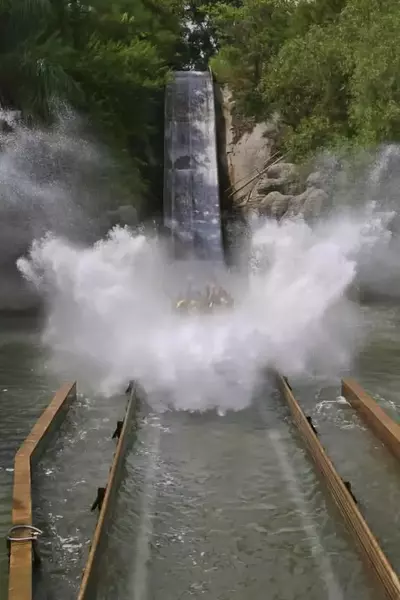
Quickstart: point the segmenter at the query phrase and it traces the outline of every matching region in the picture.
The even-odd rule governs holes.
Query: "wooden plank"
[[[317,468],[323,477],[328,489],[344,520],[349,531],[356,542],[368,566],[385,592],[387,598],[391,600],[400,600],[400,581],[360,512],[350,493],[347,489],[306,418],[302,410],[294,396],[287,382],[278,374],[278,385],[290,409],[294,421],[302,437]]]
[[[93,537],[88,558],[85,567],[78,597],[78,600],[92,600],[96,595],[99,564],[100,558],[106,542],[107,534],[107,529],[109,525],[120,479],[121,470],[128,443],[129,426],[136,413],[139,400],[137,393],[137,389],[133,388],[126,411],[123,425],[114,456],[103,502]]]
[[[31,468],[37,462],[50,441],[53,434],[60,425],[71,403],[76,397],[76,383],[68,383],[59,389],[46,409],[40,417],[16,454],[14,465],[14,477],[12,507],[12,525],[32,525]],[[9,583],[8,600],[32,600],[32,568],[33,548],[32,541],[17,542],[13,541],[10,548]],[[31,534],[28,529],[21,529],[13,533],[13,537],[25,537]]]
[[[14,464],[14,479],[12,505],[12,525],[18,525],[32,524],[32,518],[31,481],[30,460],[30,449],[23,445],[17,453]],[[8,596],[9,600],[31,600],[32,596],[32,542],[11,542],[10,553],[9,576],[9,591]],[[15,536],[29,533],[25,530],[21,530]]]
[[[342,380],[341,394],[351,405],[358,413],[364,422],[397,459],[400,459],[400,426],[394,421],[389,416],[373,399],[355,380],[349,378]]]

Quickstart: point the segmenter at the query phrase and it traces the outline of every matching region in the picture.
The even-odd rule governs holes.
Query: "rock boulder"
[[[256,199],[256,203],[259,209],[260,214],[278,219],[280,219],[284,216],[288,209],[292,196],[284,194],[278,191],[273,191],[264,196]]]

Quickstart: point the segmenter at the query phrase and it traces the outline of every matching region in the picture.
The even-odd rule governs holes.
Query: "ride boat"
[[[221,308],[226,309],[234,307],[234,301],[232,297],[222,286],[212,285],[207,285],[205,289],[197,291],[188,290],[185,295],[177,300],[174,307],[176,311],[186,314],[207,314],[215,312],[215,310]]]

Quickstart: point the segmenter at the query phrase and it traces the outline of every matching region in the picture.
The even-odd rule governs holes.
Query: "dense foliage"
[[[400,48],[397,35],[400,30],[400,3],[395,0],[263,0],[243,0],[235,5],[231,2],[215,2],[208,7],[219,50],[211,62],[219,78],[228,83],[236,96],[238,109],[246,118],[265,119],[275,112],[280,114],[284,128],[283,146],[295,157],[302,157],[321,147],[345,143],[371,145],[385,141],[398,141],[400,137]]]
[[[162,116],[163,88],[171,68],[207,68],[210,61],[218,79],[229,84],[235,96],[237,108],[245,119],[260,120],[279,113],[283,127],[283,147],[296,159],[324,146],[351,142],[366,145],[400,139],[400,47],[398,41],[400,26],[400,3],[396,0],[205,0],[0,0],[0,105],[19,108],[26,119],[49,121],[56,112],[59,102],[65,100],[88,117],[97,134],[103,136],[128,164],[137,182],[154,179],[153,166],[159,164],[162,141]]]
[[[179,67],[185,59],[183,39],[182,3],[177,0],[0,0],[0,106],[18,108],[26,120],[48,122],[57,114],[61,102],[66,102],[87,117],[87,121],[97,134],[112,146],[122,162],[126,159],[133,174],[133,183],[139,185],[146,174],[146,167],[154,162],[154,154],[162,124],[162,91],[170,68]]]

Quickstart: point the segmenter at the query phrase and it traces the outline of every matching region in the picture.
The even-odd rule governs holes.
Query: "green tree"
[[[398,34],[400,26],[400,5],[392,0],[383,1],[377,0],[354,0],[349,2],[342,15],[341,26],[341,40],[346,49],[347,61],[347,70],[350,78],[349,89],[351,100],[349,119],[361,142],[368,145],[388,141],[400,141],[400,52],[398,40]]]
[[[290,150],[296,156],[305,154],[327,144],[333,139],[350,134],[348,115],[348,81],[342,44],[338,39],[335,27],[313,25],[304,36],[297,36],[287,41],[265,71],[263,82],[263,96],[266,118],[274,110],[278,111],[283,122],[287,127],[285,140],[286,150]]]
[[[400,26],[400,3],[393,0],[244,0],[238,7],[220,1],[209,10],[217,34],[216,45],[218,52],[211,62],[218,78],[230,86],[241,112],[250,119],[266,119],[274,112],[278,112],[284,124],[285,135],[281,143],[294,157],[302,157],[324,146],[335,145],[340,142],[369,145],[389,140],[400,140],[400,51],[398,41]]]
[[[163,88],[171,69],[181,66],[186,51],[183,41],[183,20],[184,6],[181,0],[41,0],[0,0],[0,105],[20,109],[24,118],[30,121],[50,122],[56,113],[60,101],[66,101],[88,117],[89,124],[101,138],[109,143],[122,161],[130,165],[128,170],[136,174],[134,178],[135,186],[139,185],[139,172],[146,178],[148,165],[161,161],[156,155],[162,124]]]
[[[51,25],[53,21],[53,6],[46,0],[1,0],[0,5],[0,101],[3,106],[11,106],[22,110],[24,117],[45,119],[49,117],[55,96],[72,97],[77,93],[77,87],[65,69],[64,65],[71,50],[63,45],[57,33],[51,33]]]
[[[217,55],[212,59],[211,64],[219,79],[231,86],[236,95],[239,110],[247,115],[259,116],[263,109],[260,85],[266,64],[275,56],[286,38],[286,33],[293,5],[285,0],[245,0],[239,3],[220,3],[208,8],[217,34],[219,50]]]

